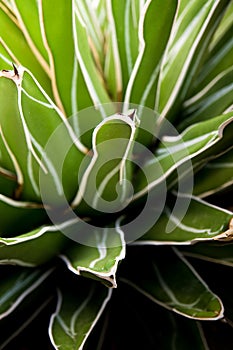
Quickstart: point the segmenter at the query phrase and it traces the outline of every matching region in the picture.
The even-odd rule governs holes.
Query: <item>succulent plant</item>
[[[233,261],[232,239],[233,235],[232,191],[233,177],[233,82],[233,2],[225,0],[56,0],[0,0],[0,183],[0,349],[97,349],[222,349],[217,334],[232,334],[232,289],[228,277]]]

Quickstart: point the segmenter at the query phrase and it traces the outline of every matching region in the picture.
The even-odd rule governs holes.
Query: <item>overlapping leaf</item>
[[[3,46],[0,50],[1,54],[3,54],[3,61],[0,62],[4,64],[0,69],[5,69],[9,68],[9,64],[5,64],[5,59],[9,60],[16,64],[25,66],[32,71],[35,76],[40,82],[40,83],[50,96],[52,96],[50,80],[49,77],[40,64],[31,49],[20,27],[17,18],[8,13],[9,11],[6,6],[0,6],[0,19],[2,28],[5,28],[5,30],[1,31],[0,46]]]
[[[206,49],[223,14],[224,9],[228,6],[228,1],[215,0],[205,1],[196,0],[191,2],[186,0],[181,0],[179,9],[174,26],[173,26],[171,38],[162,65],[158,87],[156,107],[161,114],[161,120],[165,117],[174,120],[177,112],[185,98],[189,88],[192,83],[193,78],[196,74]]]
[[[47,196],[48,202],[54,198],[59,199],[63,193],[63,184],[65,193],[70,197],[74,195],[74,190],[77,185],[77,178],[74,177],[74,172],[78,170],[78,166],[86,151],[86,149],[77,138],[64,116],[52,102],[36,80],[28,71],[21,68],[17,71],[2,71],[0,80],[1,118],[1,136],[6,149],[15,169],[18,185],[18,197],[26,198],[33,201],[37,201],[41,199],[39,180],[40,174],[46,186],[46,192],[51,194]],[[63,164],[63,175],[59,173],[61,164]],[[5,97],[6,93],[10,97],[10,104]],[[45,151],[45,146],[50,139],[49,147]],[[4,157],[2,166],[5,167],[6,157]],[[62,137],[63,143],[58,142]],[[67,179],[63,183],[63,178]],[[18,139],[18,143],[14,142]]]
[[[229,151],[223,154],[223,155],[208,163],[196,174],[193,192],[196,195],[200,197],[205,197],[226,189],[231,187],[233,183],[233,151],[229,149]]]
[[[232,122],[232,112],[218,117],[213,118],[208,121],[201,122],[187,128],[184,132],[179,135],[172,137],[165,135],[161,137],[162,141],[160,145],[155,152],[155,157],[150,157],[142,167],[135,180],[135,194],[134,199],[139,198],[147,193],[147,192],[157,188],[167,180],[168,186],[175,181],[180,182],[187,172],[192,178],[192,171],[205,164],[208,160],[216,157],[231,146],[231,137],[233,125]],[[175,175],[176,179],[174,179],[173,172],[177,169],[179,176]]]
[[[136,61],[127,87],[125,99],[126,105],[130,102],[149,107],[154,109],[155,103],[156,89],[158,82],[158,77],[162,59],[170,34],[177,6],[177,1],[165,0],[167,1],[154,1],[148,0],[146,3],[140,18],[139,33],[140,44],[138,57]],[[151,30],[151,23],[153,23],[153,30]],[[159,12],[160,16],[156,16]]]
[[[27,268],[11,268],[11,272],[7,275],[2,272],[1,274],[0,297],[0,319],[1,319],[9,315],[27,296],[48,278],[52,272],[52,269],[46,270],[34,270]]]

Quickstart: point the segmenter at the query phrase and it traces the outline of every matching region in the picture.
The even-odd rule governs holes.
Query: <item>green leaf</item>
[[[207,1],[203,0],[195,0],[191,2],[186,0],[181,0],[179,10],[172,31],[171,39],[168,46],[161,70],[158,88],[157,100],[156,105],[157,109],[161,114],[160,121],[164,118],[174,119],[187,94],[194,77],[196,75],[207,48],[226,7],[230,1],[222,0],[211,0]]]
[[[25,298],[42,284],[52,273],[53,269],[46,270],[37,270],[26,268],[20,268],[12,267],[6,271],[1,271],[0,300],[0,319],[1,319],[7,316],[18,307],[18,306]]]
[[[51,341],[55,349],[63,350],[82,349],[89,335],[102,313],[111,296],[111,289],[108,289],[97,282],[88,283],[76,278],[77,279],[70,279],[73,283],[72,284],[68,283],[62,287],[61,291],[59,291],[57,308],[50,321],[49,333]]]
[[[138,33],[139,19],[144,5],[144,1],[137,0],[133,1],[128,0],[124,1],[110,0],[107,4],[108,26],[107,35],[108,49],[106,53],[105,66],[105,73],[107,80],[108,86],[115,100],[124,98],[125,91],[136,60],[139,52],[139,40]],[[113,75],[112,79],[115,79],[115,86],[112,87],[111,80],[111,75]]]
[[[75,190],[78,186],[77,179],[74,172],[78,172],[79,165],[87,150],[78,139],[68,122],[51,100],[30,72],[25,69],[19,68],[16,73],[11,71],[7,72],[2,71],[0,80],[1,124],[1,136],[10,158],[14,166],[17,177],[18,185],[18,189],[17,196],[27,200],[36,201],[41,200],[41,191],[39,181],[39,176],[46,187],[46,198],[48,202],[58,204],[60,201],[65,202],[62,197],[64,185],[64,194],[69,198],[75,195]],[[5,98],[6,94],[10,97],[10,102]],[[63,174],[61,174],[61,164],[63,164]],[[13,123],[16,128],[11,128]],[[63,142],[59,142],[62,138]],[[17,144],[14,140],[18,140]]]
[[[177,182],[181,182],[182,178],[189,173],[192,181],[192,171],[199,167],[204,165],[207,161],[216,157],[229,148],[232,143],[231,138],[233,125],[232,112],[218,117],[192,125],[186,129],[180,134],[173,136],[166,135],[166,129],[163,136],[161,134],[161,143],[155,152],[155,157],[150,156],[137,174],[135,180],[135,190],[134,201],[143,196],[149,191],[156,190],[167,180],[168,186],[169,187]],[[177,169],[177,173],[173,172]]]
[[[67,243],[66,232],[71,229],[77,225],[77,220],[75,221],[68,220],[59,225],[53,226],[54,225],[43,226],[31,231],[17,236],[17,228],[15,228],[15,236],[6,238],[0,238],[0,264],[15,264],[25,266],[33,266],[45,263],[46,262],[59,254],[66,245]]]
[[[46,48],[50,63],[51,75],[51,82],[54,96],[56,103],[62,112],[67,114],[69,116],[72,112],[71,104],[72,104],[72,88],[75,61],[75,57],[73,37],[73,26],[72,21],[73,1],[71,0],[66,1],[62,0],[58,0],[55,7],[52,2],[40,1],[38,3],[40,25],[40,29],[42,33],[43,43]],[[51,27],[51,17],[53,20],[53,24]]]
[[[179,314],[193,319],[208,320],[218,319],[223,317],[223,306],[219,298],[214,294],[210,290],[201,278],[193,268],[182,256],[176,249],[157,249],[151,247],[144,252],[143,259],[135,259],[129,270],[128,274],[124,277],[124,281],[155,302],[162,306]],[[140,268],[141,274],[137,273]]]
[[[24,35],[27,42],[33,53],[42,67],[49,77],[50,75],[49,58],[46,50],[44,46],[42,35],[40,28],[39,8],[36,0],[29,1],[27,0],[23,2],[19,0],[13,0],[11,1],[13,8],[13,10],[19,23],[21,30]]]
[[[130,196],[131,188],[129,181],[131,178],[131,165],[129,162],[131,155],[137,128],[137,120],[136,113],[134,110],[132,115],[127,115],[117,114],[104,119],[95,129],[93,135],[93,143],[92,147],[93,155],[91,161],[83,173],[79,190],[71,205],[78,208],[78,213],[82,213],[85,210],[97,210],[101,212],[115,213],[117,210],[121,210],[126,204],[126,199]]]
[[[79,13],[82,18],[83,22],[85,23],[88,34],[89,41],[93,56],[100,70],[103,64],[104,58],[103,45],[104,47],[104,35],[101,28],[101,24],[98,18],[93,2],[89,0],[83,1],[76,0],[75,3],[78,9]]]
[[[194,123],[212,118],[225,112],[232,104],[232,98],[233,86],[232,82],[233,76],[233,66],[219,73],[215,78],[210,81],[208,85],[203,88],[203,90],[199,90],[197,94],[189,99],[185,101],[184,106],[185,110],[183,114],[183,122],[180,123],[180,128],[183,128]]]
[[[107,111],[111,110],[111,105],[111,100],[106,91],[103,80],[98,70],[95,65],[88,42],[87,28],[85,24],[82,20],[78,10],[75,12],[74,25],[75,54],[77,59],[87,87],[88,93],[91,97],[93,105],[99,110],[100,114],[103,118],[107,116]],[[106,103],[110,105],[106,107],[101,105]],[[105,107],[107,110],[106,112]]]
[[[25,233],[29,230],[33,229],[36,225],[40,225],[44,223],[47,217],[46,213],[42,206],[36,203],[28,202],[20,202],[12,199],[1,194],[0,195],[0,210],[1,214],[0,229],[0,236],[6,237],[16,233],[19,234]],[[14,218],[14,220],[11,219]]]
[[[178,202],[178,206],[175,207],[171,207],[167,204],[163,213],[145,234],[132,244],[137,245],[143,245],[148,244],[152,245],[171,244],[191,244],[198,241],[210,241],[216,239],[227,239],[226,233],[227,234],[229,227],[229,223],[233,216],[232,212],[223,209],[212,205],[197,198],[179,195],[179,197],[172,200]],[[150,212],[148,212],[148,216],[156,217],[157,213],[155,208],[151,208]],[[141,230],[143,233],[143,223]]]
[[[102,229],[98,228],[93,229],[91,233],[92,235],[91,240],[92,246],[73,244],[60,256],[66,263],[69,269],[76,274],[98,279],[107,285],[115,288],[117,287],[116,276],[118,265],[121,260],[125,258],[125,248],[124,233],[121,231],[118,222],[114,230],[107,228]],[[85,229],[85,235],[87,235],[87,229]]]
[[[156,90],[158,82],[158,77],[162,59],[170,34],[177,6],[177,1],[171,0],[159,0],[157,1],[147,1],[141,15],[139,27],[139,33],[140,47],[138,56],[136,61],[126,90],[125,101],[126,105],[129,103],[134,103],[154,109],[155,105]],[[151,23],[153,23],[153,30],[151,30]]]
[[[90,342],[94,338],[91,344],[87,341],[87,346],[86,350],[90,350],[97,348],[96,343],[102,349],[113,349],[114,347],[118,349],[157,349],[164,350],[175,349],[184,350],[188,349],[193,350],[208,350],[201,326],[198,322],[183,317],[165,309],[154,303],[143,295],[122,282],[119,289],[115,290],[118,296],[111,301],[111,307],[108,311],[105,318],[99,328],[97,334],[96,329],[90,337]],[[122,318],[122,310],[124,310],[124,315]],[[103,342],[102,347],[98,344]],[[107,337],[110,332],[111,336]],[[95,332],[95,338],[93,337]]]
[[[1,35],[0,44],[3,48],[0,49],[0,53],[6,51],[8,56],[5,58],[9,59],[14,62],[18,65],[24,66],[31,70],[37,79],[49,95],[52,96],[50,81],[49,77],[40,64],[29,46],[27,41],[15,17],[11,16],[4,6],[1,6],[0,9]],[[1,69],[9,69],[9,64],[2,66]]]
[[[227,152],[219,157],[208,163],[195,175],[195,180],[194,187],[193,191],[194,195],[197,195],[202,198],[211,195],[215,193],[226,189],[233,185],[233,161],[232,163],[233,156],[233,151],[232,149]]]
[[[17,338],[13,343],[12,340],[13,340],[30,325],[31,327],[33,321],[43,312],[41,319],[43,323],[48,312],[51,308],[51,303],[54,292],[54,285],[50,282],[54,282],[53,273],[52,269],[47,269],[47,271],[41,268],[40,273],[38,270],[17,268],[18,267],[0,266],[1,280],[1,287],[2,296],[5,301],[5,305],[6,307],[8,302],[10,307],[5,313],[12,312],[1,320],[1,326],[4,331],[0,335],[0,349],[11,348],[17,348],[19,345],[19,341]],[[43,327],[40,322],[40,330],[46,332],[46,321]],[[39,341],[36,345],[43,347],[44,343]],[[10,289],[4,291],[3,286]],[[24,333],[29,334],[30,328]],[[7,279],[3,282],[3,277]],[[15,277],[14,280],[11,278]]]
[[[233,266],[233,244],[231,243],[213,242],[209,242],[211,243],[204,243],[206,244],[199,243],[191,247],[185,247],[179,248],[184,255],[188,257],[193,257],[204,260],[217,263],[217,264],[221,264],[229,266]]]

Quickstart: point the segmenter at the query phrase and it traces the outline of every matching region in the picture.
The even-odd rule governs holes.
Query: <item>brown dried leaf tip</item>
[[[15,85],[21,85],[23,73],[23,69],[22,67],[18,67],[18,69],[14,63],[12,63],[13,67],[13,70],[1,70],[0,73],[0,77],[3,77],[8,78],[12,80],[17,84]]]

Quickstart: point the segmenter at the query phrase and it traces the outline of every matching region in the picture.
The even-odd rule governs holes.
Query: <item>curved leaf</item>
[[[193,175],[193,171],[197,168],[204,165],[207,161],[216,157],[229,148],[232,143],[231,139],[233,124],[232,112],[215,118],[192,125],[176,136],[171,136],[167,135],[161,136],[161,143],[155,152],[155,156],[148,158],[136,176],[135,181],[135,190],[134,201],[143,196],[149,191],[159,188],[167,179],[168,187],[176,183],[181,181],[183,177],[189,175],[191,180]],[[174,170],[177,170],[177,174],[174,174]]]
[[[179,108],[184,100],[195,75],[196,75],[201,61],[209,44],[223,13],[229,2],[225,0],[211,0],[207,1],[203,0],[196,0],[191,2],[186,0],[181,0],[179,9],[175,23],[172,30],[171,39],[162,65],[158,87],[157,102],[157,110],[161,113],[160,122],[165,118],[174,119]]]
[[[88,206],[93,210],[97,210],[101,212],[106,212],[113,213],[123,208],[126,200],[130,193],[129,181],[131,178],[131,164],[129,164],[137,128],[137,119],[135,111],[130,115],[117,114],[104,119],[96,128],[93,134],[93,156],[91,161],[83,174],[78,192],[71,205],[77,208],[79,214]]]
[[[50,80],[47,74],[41,66],[28,44],[20,28],[17,20],[9,16],[9,12],[4,11],[4,8],[0,7],[0,16],[1,28],[5,29],[0,31],[0,45],[6,50],[12,61],[19,65],[24,66],[31,70],[37,79],[49,95],[52,96]],[[1,69],[5,69],[9,68],[9,65],[1,67]]]
[[[213,194],[231,187],[233,184],[233,151],[232,149],[219,157],[208,163],[195,175],[195,180],[194,187],[193,191],[194,195],[197,195],[202,198]]]
[[[200,241],[211,241],[211,240],[224,238],[228,231],[230,221],[233,216],[232,212],[223,209],[212,205],[197,198],[179,195],[179,204],[175,212],[168,204],[167,204],[163,213],[149,230],[149,231],[132,244],[135,245],[158,245],[167,244],[171,245],[178,244],[191,244]],[[153,217],[157,217],[156,208],[151,208],[151,211],[147,214]],[[144,232],[142,223],[141,231]],[[227,241],[227,236],[225,238]]]
[[[21,268],[11,267],[7,274],[2,271],[1,275],[0,296],[0,319],[1,319],[7,316],[18,307],[19,304],[31,293],[51,275],[53,269],[46,270],[37,270],[26,268]]]
[[[38,83],[30,72],[22,68],[14,72],[8,71],[1,71],[0,86],[1,117],[0,121],[1,129],[1,135],[15,168],[18,184],[18,197],[22,194],[22,198],[26,198],[33,201],[41,200],[39,176],[46,184],[47,201],[52,202],[55,197],[57,205],[63,192],[63,184],[65,195],[71,198],[74,194],[75,188],[78,184],[73,172],[78,171],[79,165],[87,150],[78,139],[68,122]],[[10,97],[10,102],[5,98],[6,94]],[[61,173],[61,164],[63,164],[63,176]],[[16,128],[11,128],[13,123]],[[18,143],[14,142],[17,138]],[[63,142],[59,142],[62,138]]]
[[[74,279],[72,285],[68,284],[67,286],[64,285],[62,289],[58,294],[58,301],[57,308],[54,314],[52,315],[49,328],[49,333],[51,341],[55,349],[63,350],[68,349],[82,349],[89,335],[102,313],[111,296],[111,289],[108,289],[100,284],[95,282],[89,283],[82,283],[78,278],[76,282]]]
[[[125,96],[125,102],[128,109],[127,103],[134,103],[154,109],[155,105],[156,90],[158,82],[158,77],[162,59],[170,34],[177,6],[177,1],[171,0],[165,0],[154,1],[148,0],[145,5],[141,15],[139,27],[139,35],[140,45],[139,54],[134,66],[127,88]],[[151,30],[151,23],[153,23],[153,30]]]
[[[125,258],[125,247],[124,234],[120,229],[120,228],[116,223],[115,234],[107,228],[103,229],[93,229],[92,236],[92,246],[73,244],[60,256],[66,263],[69,269],[76,274],[98,279],[107,285],[115,288],[117,287],[116,274],[119,262]],[[94,243],[96,244],[96,248],[94,247]]]
[[[159,248],[159,251],[154,247],[146,250],[143,259],[135,259],[126,277],[124,277],[124,281],[158,304],[181,315],[194,319],[207,320],[219,319],[223,317],[223,306],[219,298],[213,294],[205,283],[193,268],[182,256],[176,249],[163,249]],[[142,273],[138,273],[139,268]]]
[[[62,251],[67,243],[67,239],[65,235],[66,230],[72,229],[74,224],[76,228],[77,221],[70,221],[64,221],[62,224],[54,226],[53,225],[40,227],[32,231],[16,236],[17,232],[17,228],[15,228],[15,236],[7,238],[0,238],[0,264],[15,264],[25,266],[32,266],[42,264],[46,262],[51,259]]]

